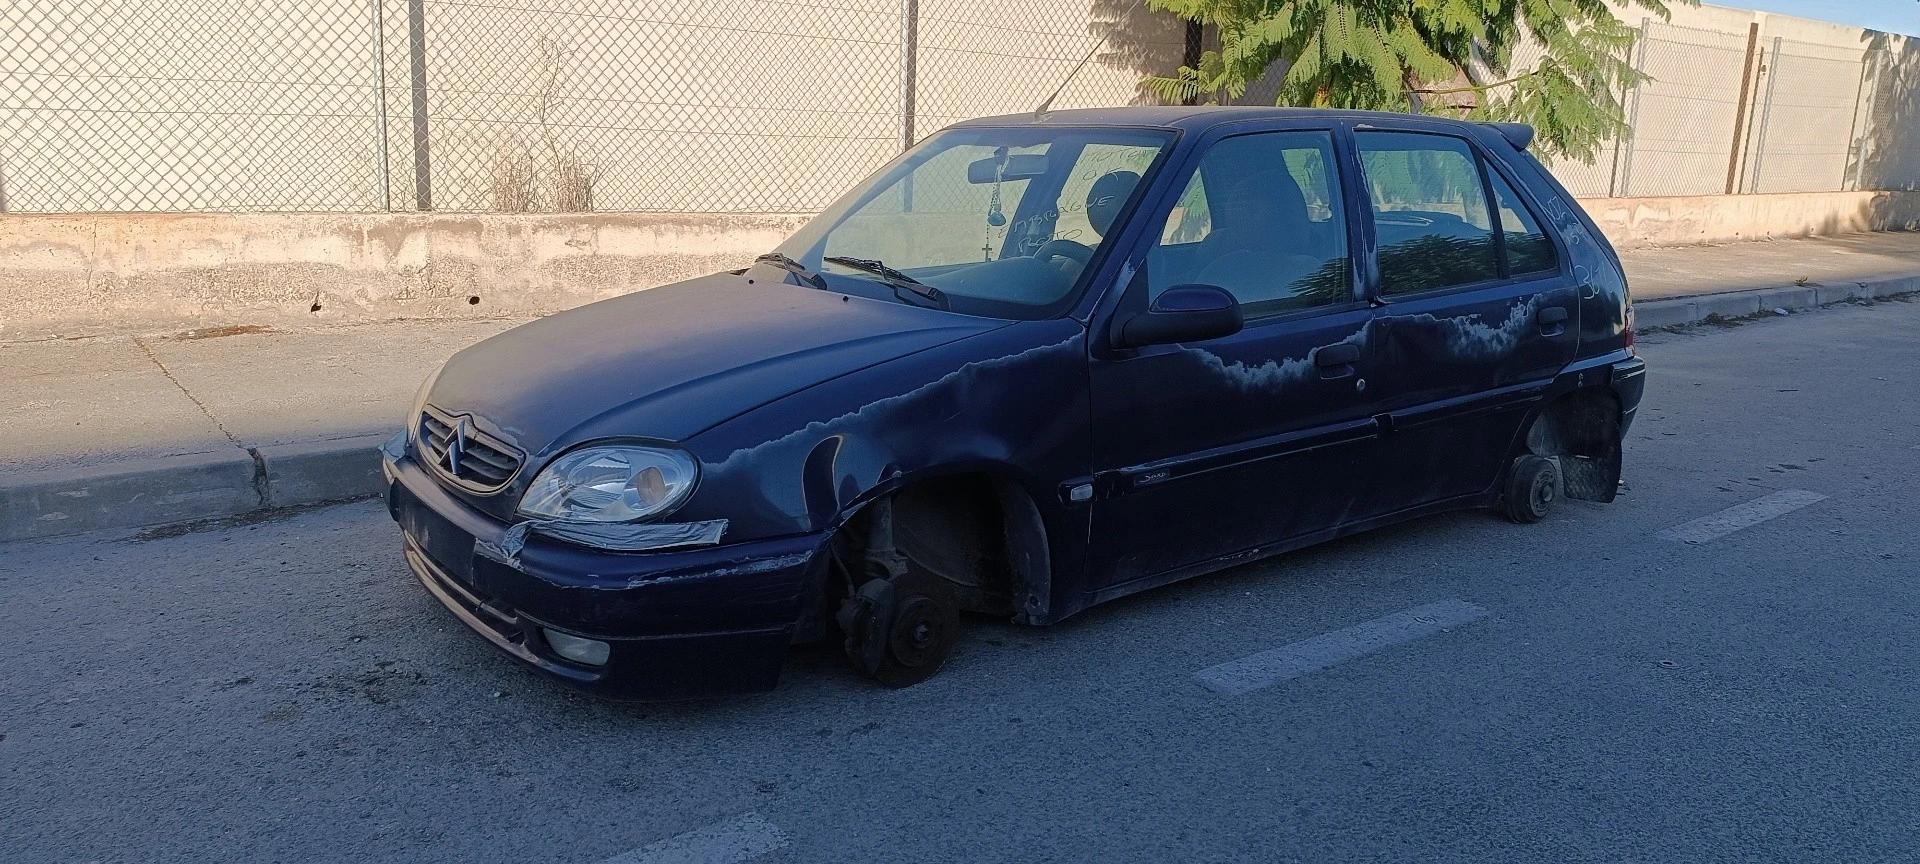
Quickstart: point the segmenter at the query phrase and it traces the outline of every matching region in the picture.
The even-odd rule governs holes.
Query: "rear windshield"
[[[778,250],[816,273],[829,290],[925,305],[927,292],[900,289],[875,263],[937,290],[941,303],[956,312],[1014,319],[1053,317],[1074,303],[1093,256],[1117,233],[1143,184],[1173,141],[1173,133],[1147,129],[1025,128],[958,128],[937,133],[858,187],[784,243]]]

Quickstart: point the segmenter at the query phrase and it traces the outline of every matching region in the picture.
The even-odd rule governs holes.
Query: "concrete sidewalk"
[[[218,517],[372,494],[379,487],[374,447],[400,427],[410,399],[428,372],[461,347],[529,319],[511,317],[485,320],[411,320],[280,330],[243,326],[136,337],[108,336],[0,343],[0,420],[0,541]],[[1624,252],[1642,328],[1684,325],[1715,315],[1731,318],[1781,307],[1796,310],[1857,297],[1887,296],[1920,290],[1920,232]]]
[[[1637,326],[1644,329],[1691,325],[1715,316],[1732,319],[1780,308],[1795,310],[1851,300],[1920,292],[1920,232],[1890,232],[1826,238],[1768,241],[1710,246],[1653,248],[1621,252],[1636,303]]]
[[[405,411],[424,376],[458,349],[528,319],[506,318],[474,321],[398,321],[297,330],[237,327],[138,337],[103,337],[0,343],[0,422],[0,541],[212,518],[370,495],[379,488],[375,446],[402,426]]]

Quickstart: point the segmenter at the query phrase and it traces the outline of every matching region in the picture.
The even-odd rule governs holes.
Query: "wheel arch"
[[[921,515],[938,515],[922,509],[934,504],[923,496],[964,496],[969,510],[987,507],[1000,561],[1005,567],[1003,588],[1011,603],[1010,618],[1022,624],[1050,621],[1053,580],[1054,543],[1036,482],[1010,464],[991,462],[975,462],[948,465],[889,477],[865,491],[837,513],[830,527],[836,537],[853,528],[877,500],[890,499],[903,511],[895,516],[911,530]]]
[[[1611,503],[1616,497],[1621,474],[1624,407],[1620,396],[1609,386],[1598,384],[1572,389],[1546,403],[1532,415],[1517,444],[1515,458],[1529,454],[1555,460],[1559,466],[1563,487],[1568,498]]]

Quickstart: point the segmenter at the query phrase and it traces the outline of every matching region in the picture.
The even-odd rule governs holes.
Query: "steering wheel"
[[[1055,239],[1047,242],[1036,249],[1031,257],[1037,260],[1045,261],[1055,258],[1065,258],[1073,261],[1083,268],[1089,264],[1093,251],[1090,247],[1072,240],[1062,239]]]

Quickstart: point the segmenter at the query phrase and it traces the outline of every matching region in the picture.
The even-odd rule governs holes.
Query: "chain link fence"
[[[1898,54],[1882,40],[1850,48],[1780,39],[1762,40],[1758,25],[1741,34],[1663,24],[1644,19],[1632,53],[1633,64],[1651,79],[1620,94],[1632,135],[1603,146],[1593,164],[1563,161],[1552,167],[1572,192],[1583,197],[1671,196],[1833,191],[1862,188],[1864,157],[1876,138],[1912,130],[1893,128],[1883,119],[1876,130],[1876,70],[1896,64]],[[1894,104],[1899,93],[1883,93],[1878,104]],[[1878,182],[1897,181],[1889,172],[1878,172]]]
[[[0,10],[0,179],[9,210],[32,212],[132,210],[365,210],[378,206],[372,49],[375,35],[368,4],[360,3],[131,2],[120,0],[9,0]]]
[[[1056,99],[1056,108],[1147,103],[1140,78],[1177,69],[1187,48],[1184,24],[1132,0],[306,0],[12,0],[0,10],[0,210],[16,212],[169,211],[812,212],[921,137],[957,119],[1034,110],[1092,51],[1095,56]],[[1654,80],[1621,94],[1635,134],[1602,147],[1593,163],[1564,162],[1553,167],[1576,194],[1595,197],[1821,191],[1887,182],[1869,162],[1892,164],[1906,148],[1886,134],[1890,107],[1909,104],[1912,66],[1883,43],[1838,47],[1645,22],[1632,60]]]
[[[1742,88],[1748,86],[1748,36],[1660,24],[1643,22],[1634,57],[1635,67],[1653,80],[1627,92],[1623,104],[1634,135],[1615,145],[1609,188],[1600,193],[1615,196],[1724,194],[1730,149],[1740,132]]]
[[[0,167],[7,209],[17,213],[121,210],[806,212],[816,210],[924,134],[960,118],[1032,110],[1097,46],[1105,46],[1055,103],[1057,108],[1142,103],[1141,76],[1178,67],[1184,45],[1181,24],[1128,0],[1096,0],[1091,7],[1039,0],[321,0],[13,0],[0,15]]]
[[[1764,97],[1758,101],[1758,117],[1747,163],[1747,191],[1759,193],[1820,191],[1845,188],[1853,182],[1851,161],[1863,130],[1861,115],[1870,65],[1866,51],[1775,39],[1763,67]]]

